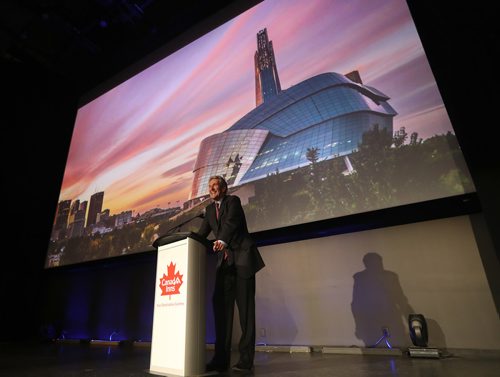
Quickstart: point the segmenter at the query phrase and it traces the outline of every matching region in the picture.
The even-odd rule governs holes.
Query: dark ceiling
[[[163,0],[92,0],[88,1],[74,0],[1,0],[0,5],[0,44],[1,58],[10,62],[33,66],[71,81],[79,93],[89,89],[177,37],[193,26],[208,19],[213,18],[224,9],[237,7],[234,0],[215,0],[205,1],[185,0],[181,1]],[[256,1],[239,1],[238,7],[249,6]]]

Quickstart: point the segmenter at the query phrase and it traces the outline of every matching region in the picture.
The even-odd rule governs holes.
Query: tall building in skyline
[[[56,211],[55,219],[51,237],[52,240],[56,240],[60,238],[65,236],[65,234],[68,222],[71,204],[71,200],[64,200],[59,202]]]
[[[101,212],[103,204],[104,192],[97,192],[91,196],[90,201],[87,220],[86,227],[96,224],[97,214]]]
[[[87,205],[88,201],[79,202],[79,200],[74,201],[79,203],[78,208],[75,213],[73,217],[71,222],[68,227],[68,233],[70,238],[84,236],[85,220]],[[73,203],[72,206],[73,209]]]
[[[76,199],[78,200],[75,200],[71,203],[68,221],[68,227],[72,225],[70,224],[73,224],[75,220],[75,217],[80,207],[80,200]]]
[[[55,219],[54,229],[59,230],[67,227],[71,204],[71,200],[64,200],[59,202],[57,207]]]
[[[274,97],[281,91],[281,87],[274,53],[272,41],[269,41],[266,27],[257,33],[257,50],[254,55],[255,73],[256,106],[258,106],[270,98]]]

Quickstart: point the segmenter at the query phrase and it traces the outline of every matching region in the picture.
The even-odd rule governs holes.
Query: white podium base
[[[205,365],[205,266],[206,248],[199,242],[190,237],[158,247],[158,252],[152,338],[151,346],[150,373],[160,375],[171,376],[194,376],[205,375]]]

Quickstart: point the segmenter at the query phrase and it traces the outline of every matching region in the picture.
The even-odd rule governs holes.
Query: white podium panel
[[[178,241],[158,247],[158,252],[151,352],[150,365],[150,372],[154,374],[184,376],[202,375],[205,371],[205,267],[206,247],[199,242],[188,237]]]

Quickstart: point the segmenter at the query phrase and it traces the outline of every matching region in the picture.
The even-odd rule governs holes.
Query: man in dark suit
[[[209,181],[209,193],[213,202],[207,206],[205,216],[198,232],[202,237],[207,237],[212,231],[215,238],[213,249],[218,255],[213,302],[216,338],[214,357],[207,366],[207,371],[225,371],[229,368],[234,306],[235,301],[238,309],[242,334],[239,343],[239,361],[232,368],[238,371],[250,371],[253,366],[255,347],[255,273],[264,267],[264,263],[258,250],[248,231],[245,217],[240,200],[237,196],[227,195],[227,183],[221,176],[212,176]]]

